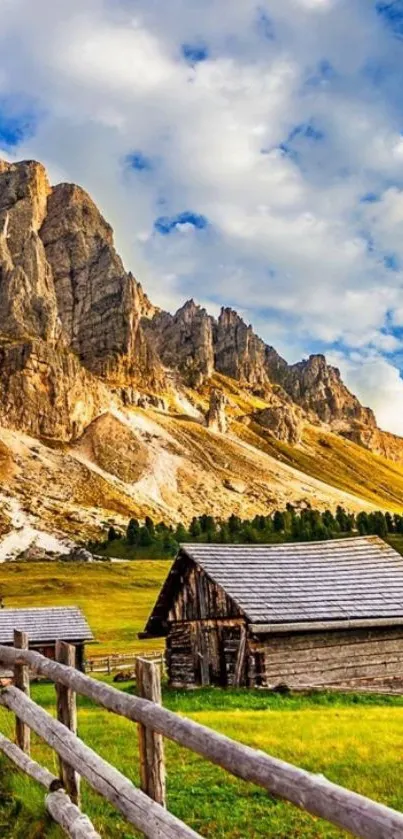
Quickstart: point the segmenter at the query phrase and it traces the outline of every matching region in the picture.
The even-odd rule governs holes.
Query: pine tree
[[[148,530],[151,535],[154,535],[155,529],[153,521],[149,516],[146,516],[145,521],[145,526]]]
[[[195,517],[193,517],[192,521],[189,528],[189,532],[192,538],[196,540],[196,541],[200,538],[202,531],[201,525],[199,519]]]
[[[275,532],[279,533],[284,531],[284,513],[278,510],[276,510],[273,517],[273,527]]]
[[[108,542],[114,541],[119,539],[120,537],[119,533],[116,530],[113,526],[110,526],[108,532]]]
[[[176,528],[175,532],[174,537],[177,543],[182,543],[188,541],[188,533],[183,523],[179,523]]]
[[[152,545],[154,541],[153,537],[149,530],[147,526],[142,526],[139,531],[138,542],[139,546],[148,547]]]
[[[138,543],[138,539],[140,527],[138,520],[134,518],[131,518],[127,527],[126,535],[127,541],[130,545],[134,545]]]

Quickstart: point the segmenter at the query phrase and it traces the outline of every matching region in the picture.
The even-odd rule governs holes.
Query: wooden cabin
[[[166,637],[166,660],[170,683],[174,687],[194,687],[200,685],[247,686],[274,689],[286,686],[291,689],[323,688],[390,691],[403,689],[403,557],[378,537],[371,536],[321,542],[260,545],[187,544],[182,545],[141,637]]]
[[[10,646],[14,644],[14,629],[28,633],[29,639],[29,647],[52,659],[55,657],[56,640],[66,641],[76,647],[76,665],[78,669],[84,670],[85,654],[85,644],[93,639],[93,634],[81,610],[74,606],[60,606],[60,607],[16,608],[0,608],[0,644]]]

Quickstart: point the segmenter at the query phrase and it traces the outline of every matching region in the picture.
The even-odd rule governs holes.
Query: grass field
[[[135,651],[161,647],[159,639],[138,642],[137,633],[142,629],[160,590],[161,584],[169,569],[171,563],[163,560],[146,561],[127,563],[72,564],[61,562],[35,563],[16,563],[0,564],[0,594],[6,607],[64,605],[77,605],[83,608],[98,644],[87,646],[87,653]]]
[[[163,701],[166,706],[243,742],[316,772],[325,774],[328,778],[397,808],[403,810],[403,699],[325,695],[283,697],[259,691],[204,689],[188,693],[165,691]],[[144,648],[144,642],[137,641],[136,634],[143,625],[170,564],[162,561],[139,561],[132,564],[75,566],[51,563],[10,564],[0,566],[0,592],[8,606],[68,603],[77,603],[84,609],[103,650]],[[333,839],[344,835],[341,831],[303,813],[290,805],[273,800],[261,790],[241,782],[203,760],[171,743],[167,743],[168,789],[169,808],[207,838],[239,839]],[[62,833],[43,816],[43,791],[12,769],[6,759],[0,759],[0,836],[4,839],[61,839]],[[138,784],[137,732],[134,725],[99,708],[84,699],[79,702],[79,736]],[[104,839],[128,839],[136,834],[112,808],[84,786],[84,806]],[[50,711],[55,711],[54,686],[43,683],[33,686],[33,697]],[[57,772],[57,761],[54,755],[34,738],[34,756]],[[0,711],[0,732],[13,736],[13,719],[6,711]],[[128,683],[122,689],[133,690]]]
[[[165,692],[163,704],[234,738],[315,772],[323,773],[330,779],[403,810],[403,701],[396,700],[318,695],[310,697],[282,697],[247,691],[200,690],[190,694]],[[284,803],[276,801],[259,789],[239,781],[203,760],[171,743],[167,743],[168,791],[170,809],[206,837],[225,837],[229,839],[292,839],[333,839],[345,833]],[[59,839],[63,834],[43,818],[43,792],[17,772],[8,771],[5,759],[0,761],[0,832],[2,839]],[[82,700],[79,712],[79,733],[85,741],[138,784],[137,734],[135,726]],[[84,786],[84,806],[103,837],[127,839],[137,835],[114,810]],[[54,690],[52,685],[42,684],[33,688],[34,697],[51,712],[54,708]],[[48,749],[35,741],[34,755],[57,773],[57,761]],[[12,719],[4,711],[0,713],[0,730],[12,736]]]

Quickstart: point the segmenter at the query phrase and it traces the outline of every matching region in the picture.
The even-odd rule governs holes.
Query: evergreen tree
[[[358,531],[360,535],[366,535],[370,533],[370,524],[368,515],[364,510],[358,514],[356,519]]]
[[[339,525],[341,532],[349,532],[349,524],[348,517],[344,508],[338,505],[336,511],[336,519]]]
[[[183,523],[179,523],[176,528],[174,536],[176,542],[178,543],[182,543],[187,541],[188,539],[188,533]]]
[[[275,532],[279,533],[284,531],[284,513],[278,510],[276,510],[273,517],[273,527]]]
[[[140,527],[138,538],[138,545],[142,547],[147,547],[151,546],[154,542],[153,536],[150,532],[147,526]]]
[[[153,521],[149,516],[146,516],[145,521],[145,526],[148,530],[151,535],[154,535],[155,529]]]
[[[392,533],[395,532],[394,521],[391,514],[387,511],[385,515],[385,520],[387,531],[388,533]]]
[[[127,540],[130,545],[134,545],[138,543],[138,539],[140,527],[138,520],[134,518],[131,518],[127,527],[126,536]]]
[[[202,530],[200,522],[198,518],[195,517],[194,516],[190,525],[189,530],[190,535],[193,539],[197,541],[199,540],[202,533]]]
[[[178,549],[178,544],[171,533],[168,531],[166,531],[163,536],[162,545],[164,553],[167,553],[171,555],[175,555]]]
[[[108,542],[111,542],[119,539],[120,537],[119,533],[116,530],[113,526],[110,526],[108,530]]]
[[[237,534],[240,532],[241,528],[241,519],[237,516],[235,514],[231,514],[228,520],[228,527],[231,534]]]
[[[370,520],[371,533],[373,533],[383,538],[387,535],[387,527],[384,513],[381,511],[377,511],[370,514],[369,518]]]
[[[259,542],[257,530],[253,527],[251,523],[245,525],[243,532],[243,537],[245,542],[253,544]]]

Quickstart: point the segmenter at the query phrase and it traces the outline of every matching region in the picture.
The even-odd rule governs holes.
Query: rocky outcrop
[[[79,435],[92,420],[101,413],[110,403],[111,398],[106,386],[83,368],[76,357],[62,348],[57,350],[39,339],[25,342],[8,342],[3,340],[0,346],[0,423],[5,427],[24,430],[35,436],[69,440]]]
[[[46,214],[47,198],[50,188],[44,168],[40,164],[30,161],[19,164],[9,164],[0,160],[0,332],[14,338],[37,337],[52,343],[61,336],[55,291],[50,268],[47,262],[44,248],[38,232]]]
[[[340,429],[339,432],[343,437],[368,449],[372,452],[391,461],[402,464],[403,462],[403,443],[402,438],[389,432],[383,431],[377,427],[367,426],[359,422],[353,422],[350,426]]]
[[[243,383],[254,386],[266,386],[270,380],[270,368],[287,364],[272,347],[267,346],[254,332],[252,326],[248,326],[236,312],[230,308],[222,308],[220,315],[214,329],[214,350],[215,368],[218,372],[236,379]]]
[[[181,372],[186,384],[196,388],[202,385],[205,379],[210,377],[214,370],[213,329],[213,320],[202,307],[196,305],[193,300],[189,300],[173,316],[166,312],[157,313],[152,320],[143,324],[154,345],[155,349],[166,366],[177,369]]]
[[[291,400],[281,399],[277,396],[274,393],[270,401],[270,406],[252,415],[251,419],[267,430],[277,439],[292,445],[296,445],[301,441],[303,428],[303,419],[301,410],[296,406],[292,404]]]
[[[87,368],[111,381],[135,381],[154,387],[162,386],[163,381],[162,367],[141,326],[141,317],[154,315],[154,309],[139,284],[130,273],[126,273],[121,260],[114,249],[112,229],[84,190],[72,184],[60,184],[52,190],[48,198],[47,213],[40,231],[47,259],[52,271],[57,298],[58,310],[69,345]]]
[[[210,393],[210,399],[209,408],[206,417],[206,424],[208,428],[224,434],[227,430],[227,421],[225,409],[226,403],[226,398],[224,393],[220,389],[213,388]]]
[[[315,415],[323,422],[330,424],[342,421],[347,422],[359,421],[372,428],[376,427],[376,421],[373,412],[368,408],[363,407],[357,398],[350,392],[341,379],[340,371],[335,367],[328,365],[324,355],[311,355],[308,359],[287,367],[283,369],[278,377],[280,383],[293,400],[307,411]]]

